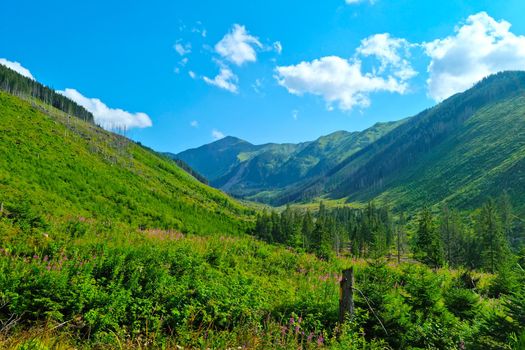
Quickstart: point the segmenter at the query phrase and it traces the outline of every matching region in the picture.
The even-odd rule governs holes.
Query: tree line
[[[492,273],[500,272],[509,266],[514,265],[518,256],[525,256],[525,240],[523,234],[523,221],[515,214],[508,193],[503,193],[498,199],[490,199],[479,208],[466,215],[444,205],[436,212],[427,207],[417,213],[410,215],[401,212],[394,215],[387,205],[379,207],[370,202],[363,208],[352,208],[348,207],[328,209],[322,202],[317,211],[294,209],[289,206],[282,212],[264,211],[258,214],[253,234],[264,241],[282,244],[316,254],[320,257],[327,258],[334,254],[344,254],[360,258],[396,257],[398,261],[408,258],[414,258],[432,267],[450,267],[482,270]]]
[[[316,212],[297,210],[288,206],[281,213],[264,211],[257,215],[254,231],[254,235],[261,239],[271,243],[279,243],[314,253],[323,258],[328,258],[332,255],[346,253],[356,257],[378,257],[387,254],[394,241],[402,241],[396,237],[396,227],[390,210],[386,207],[378,207],[371,202],[363,209],[357,209],[348,207],[329,209],[321,202]],[[405,244],[405,238],[399,245]]]
[[[29,78],[25,77],[5,66],[0,65],[0,89],[14,95],[22,97],[30,97],[35,98],[64,112],[91,123],[94,123],[94,118],[92,114],[83,107],[66,97],[36,81]]]

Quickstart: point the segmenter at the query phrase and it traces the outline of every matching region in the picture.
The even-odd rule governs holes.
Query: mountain
[[[525,200],[520,193],[525,184],[525,72],[504,72],[485,79],[468,91],[453,96],[434,107],[420,113],[373,143],[353,154],[323,176],[283,194],[277,202],[282,203],[289,201],[308,200],[317,196],[328,198],[346,198],[348,202],[367,201],[376,198],[387,201],[404,208],[413,208],[427,204],[449,203],[460,208],[473,208],[491,196],[495,196],[507,190],[517,206],[523,208]]]
[[[208,179],[212,185],[236,196],[265,201],[289,187],[320,176],[354,153],[378,139],[405,121],[380,123],[361,132],[338,131],[326,136],[321,137],[314,141],[295,144],[272,144],[254,145],[246,141],[230,136],[207,145],[185,151],[178,154],[167,154],[170,158],[182,160]]]
[[[175,162],[122,136],[106,131],[90,122],[77,118],[71,118],[63,111],[48,105],[37,99],[25,100],[0,91],[0,155],[0,201],[6,210],[15,212],[28,206],[44,217],[51,217],[59,221],[79,217],[101,221],[125,223],[131,227],[150,228],[168,228],[183,232],[203,234],[220,233],[235,233],[243,231],[251,211],[228,197],[220,191],[203,184],[177,166]]]
[[[393,204],[399,208],[414,208],[446,202],[459,208],[472,209],[491,196],[496,196],[505,191],[509,192],[515,205],[523,210],[525,206],[525,198],[519,194],[525,183],[525,72],[504,72],[486,78],[469,90],[451,97],[434,107],[399,122],[379,124],[361,132],[338,132],[298,145],[267,145],[255,146],[238,139],[230,138],[173,156],[181,159],[210,179],[212,185],[235,195],[280,206],[290,202],[307,202],[317,198],[345,200],[349,202],[364,202],[375,199]],[[214,159],[222,164],[222,171],[212,174],[201,164],[211,164]],[[227,148],[233,139],[238,148]]]

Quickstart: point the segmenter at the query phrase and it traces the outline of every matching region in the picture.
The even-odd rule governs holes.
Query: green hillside
[[[522,191],[525,186],[525,94],[482,109],[466,121],[463,127],[459,128],[429,154],[422,159],[415,165],[399,174],[385,192],[379,196],[386,200],[395,200],[405,207],[411,207],[426,202],[435,203],[446,202],[455,207],[471,209],[491,197],[496,197],[503,191],[507,191],[520,213],[525,209],[525,200]]]
[[[484,205],[480,213],[464,223],[455,215],[446,226],[450,234],[442,234],[446,212],[436,218],[427,210],[407,221],[371,204],[365,208],[329,210],[321,204],[316,213],[288,208],[281,213],[255,212],[201,182],[170,160],[126,138],[109,132],[26,95],[22,99],[0,91],[0,348],[21,350],[78,349],[351,349],[508,349],[524,344],[523,309],[525,298],[522,268],[525,252],[517,245],[509,249],[509,242],[521,242],[511,206]],[[338,133],[301,146],[305,153],[291,151],[295,146],[268,145],[262,154],[243,154],[240,159],[255,159],[264,154],[291,153],[299,159],[318,156],[336,159],[373,141],[384,131],[367,131],[354,138],[348,133]],[[354,313],[339,321],[340,271],[351,266],[355,269]],[[445,263],[460,270],[448,270]],[[390,258],[395,250],[397,261]]]
[[[326,198],[344,198],[350,202],[364,202],[379,198],[401,207],[414,209],[428,204],[435,204],[445,201],[462,209],[471,209],[478,206],[490,196],[497,195],[506,190],[511,194],[514,204],[523,210],[524,200],[520,193],[524,185],[523,164],[525,133],[525,111],[523,100],[525,93],[525,72],[506,72],[487,78],[468,91],[453,96],[440,104],[417,115],[376,141],[347,158],[324,175],[281,193],[275,203],[281,204],[291,201],[307,201],[319,196]]]
[[[65,113],[34,100],[30,102],[0,92],[0,155],[0,200],[8,211],[25,203],[43,215],[66,220],[79,217],[111,220],[142,228],[168,228],[202,234],[219,233],[234,233],[243,231],[250,211],[218,191],[200,183],[173,162],[121,136],[107,132],[94,125],[75,118],[69,118]]]
[[[34,98],[39,100],[64,112],[88,122],[94,123],[94,116],[82,106],[58,93],[52,89],[36,81],[21,75],[9,68],[0,64],[0,91],[4,91],[16,96],[27,98]]]
[[[263,202],[271,202],[274,197],[278,197],[283,190],[289,187],[293,187],[322,175],[348,157],[378,139],[405,121],[380,123],[361,132],[352,132],[340,131],[321,137],[315,141],[296,144],[274,144],[254,145],[234,137],[227,137],[216,142],[170,156],[184,161],[197,171],[209,179],[212,185],[236,196]]]

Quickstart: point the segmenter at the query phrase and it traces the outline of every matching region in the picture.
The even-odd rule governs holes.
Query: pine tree
[[[416,248],[416,256],[423,262],[434,267],[439,267],[443,265],[443,249],[442,242],[435,224],[433,216],[429,208],[425,208],[419,215],[418,227],[415,244]]]
[[[314,224],[313,219],[309,210],[307,210],[306,213],[303,218],[302,225],[301,234],[302,232],[302,238],[303,248],[308,250],[311,246],[312,235],[314,230]]]
[[[458,266],[461,255],[461,238],[463,229],[459,215],[456,211],[448,209],[448,206],[444,205],[441,210],[440,221],[440,232],[443,243],[445,261],[451,266]]]
[[[483,267],[487,270],[493,273],[497,271],[499,266],[504,264],[506,257],[509,252],[506,240],[505,239],[501,223],[494,200],[490,199],[482,208],[478,220],[478,228],[482,243],[482,251],[481,255],[483,263]]]

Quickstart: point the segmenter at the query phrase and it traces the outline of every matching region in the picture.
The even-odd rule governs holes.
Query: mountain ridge
[[[208,179],[213,186],[221,189],[235,196],[251,199],[252,195],[259,196],[261,189],[281,190],[297,182],[306,180],[323,173],[347,155],[358,150],[406,120],[394,122],[377,123],[371,127],[362,131],[349,132],[341,130],[320,137],[313,141],[308,141],[296,144],[288,143],[267,143],[259,145],[254,145],[244,140],[230,136],[212,143],[176,154],[167,154],[170,158],[179,159],[185,162]]]
[[[465,92],[456,94],[440,103],[413,116],[402,120],[392,127],[377,134],[371,140],[353,148],[354,144],[341,142],[356,137],[359,133],[341,132],[336,147],[324,149],[319,146],[339,132],[324,136],[308,143],[295,154],[286,154],[280,162],[273,152],[264,152],[234,165],[219,179],[211,180],[211,184],[236,196],[280,206],[292,202],[308,202],[317,198],[338,200],[343,199],[348,202],[364,202],[375,199],[391,202],[400,208],[412,208],[426,201],[435,204],[449,200],[461,207],[473,207],[482,200],[462,200],[462,187],[469,175],[455,164],[463,163],[479,176],[472,178],[471,188],[476,182],[486,189],[488,177],[481,179],[480,169],[492,171],[481,162],[476,163],[475,159],[487,160],[488,148],[476,141],[481,137],[496,142],[496,137],[488,137],[493,129],[504,142],[493,157],[496,161],[495,168],[507,161],[501,154],[521,159],[521,150],[514,149],[513,144],[524,142],[523,137],[524,130],[521,114],[525,109],[521,99],[525,94],[525,71],[508,71],[487,77]],[[447,172],[447,166],[455,166],[457,174],[448,176],[455,182],[444,186],[451,180],[438,175]],[[316,147],[320,147],[322,156],[317,158],[313,157],[314,165],[309,164],[301,168],[316,151]],[[500,181],[510,181],[511,174],[499,175],[492,180],[497,187]],[[471,149],[463,149],[463,155],[456,153],[462,146],[452,141],[457,138]],[[513,179],[515,185],[506,185],[498,190],[512,190],[512,186],[522,183],[520,179]],[[508,121],[507,127],[498,124],[497,118]],[[267,172],[274,167],[271,162],[277,162],[279,170]],[[522,199],[514,198],[518,205],[523,208]],[[373,132],[376,125],[360,133]],[[444,164],[440,159],[448,159],[449,164]],[[191,160],[183,159],[193,167]],[[280,179],[279,174],[287,175]],[[479,129],[476,133],[473,128]]]

